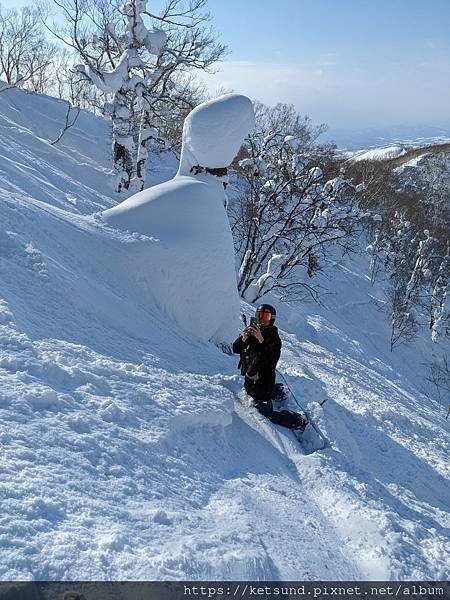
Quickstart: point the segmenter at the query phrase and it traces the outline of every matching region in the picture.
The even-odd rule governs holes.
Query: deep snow
[[[225,207],[226,200],[222,179],[210,173],[196,172],[197,168],[227,168],[254,125],[254,111],[252,103],[247,97],[236,94],[227,94],[196,106],[184,121],[180,166],[174,178],[158,185],[147,188],[102,213],[102,217],[110,225],[120,230],[140,233],[152,241],[137,253],[133,246],[128,246],[124,259],[132,265],[132,270],[141,280],[135,294],[163,310],[166,316],[185,330],[204,340],[224,345],[231,343],[239,326],[239,298],[236,285],[235,262],[233,238]]]
[[[235,359],[180,328],[141,292],[142,265],[122,259],[130,253],[151,255],[152,236],[123,232],[106,225],[97,213],[117,203],[109,181],[107,123],[84,113],[56,147],[49,145],[64,119],[65,105],[54,100],[14,89],[0,94],[0,424],[0,579],[448,579],[449,499],[448,424],[421,391],[424,371],[421,351],[426,341],[389,353],[386,318],[372,298],[383,295],[368,282],[365,258],[350,257],[335,266],[322,306],[279,307],[278,323],[283,341],[281,366],[293,390],[308,406],[330,442],[330,448],[306,457],[293,436],[260,417],[240,394]],[[153,182],[171,178],[177,165],[168,158],[154,165]]]

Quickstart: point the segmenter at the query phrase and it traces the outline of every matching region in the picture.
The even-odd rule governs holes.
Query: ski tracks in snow
[[[317,462],[317,457],[304,455],[298,441],[290,431],[274,425],[258,413],[252,405],[246,405],[245,399],[236,402],[236,413],[245,422],[261,434],[263,441],[264,452],[259,447],[258,458],[262,463],[277,456],[281,464],[278,468],[279,475],[259,484],[255,481],[247,492],[246,497],[260,518],[259,528],[262,544],[277,569],[276,579],[320,579],[351,580],[360,577],[358,567],[351,556],[346,554],[342,547],[341,538],[318,504],[317,500],[305,484],[301,466],[307,464],[311,467]],[[249,443],[248,451],[253,451]]]
[[[352,357],[352,353],[333,352],[318,344],[299,340],[289,334],[285,339],[284,369],[295,374],[297,364],[303,365],[299,377],[292,377],[292,383],[300,398],[308,398],[302,393],[306,374],[324,388],[328,400],[324,405],[323,425],[332,446],[320,454],[314,467],[301,460],[299,468],[307,489],[312,492],[325,516],[329,519],[342,539],[342,550],[354,557],[364,579],[447,579],[449,574],[448,553],[450,487],[448,481],[448,465],[445,458],[448,452],[448,434],[445,423],[441,423],[427,403],[402,387],[398,373],[393,381],[386,377],[385,361],[364,361]],[[381,366],[376,372],[373,364]]]

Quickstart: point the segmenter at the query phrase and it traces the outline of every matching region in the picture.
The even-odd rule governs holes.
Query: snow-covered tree
[[[418,321],[416,313],[419,298],[424,282],[428,279],[430,272],[428,268],[432,253],[433,240],[428,230],[423,231],[424,238],[418,240],[416,236],[411,240],[411,227],[410,222],[403,220],[400,214],[400,222],[397,236],[398,240],[394,240],[393,248],[389,254],[389,259],[392,263],[391,281],[392,285],[390,294],[392,303],[391,328],[391,351],[399,342],[409,340],[414,336],[418,328]],[[412,250],[415,250],[415,257],[411,260]]]
[[[103,0],[54,0],[64,14],[66,21],[64,26],[53,25],[52,29],[59,38],[73,48],[83,62],[75,67],[80,77],[93,85],[104,98],[104,112],[111,117],[113,126],[113,161],[118,191],[131,189],[136,192],[145,186],[145,165],[151,140],[159,139],[159,127],[168,117],[167,110],[171,105],[178,108],[184,104],[185,75],[192,69],[205,69],[225,54],[225,47],[215,42],[213,34],[207,26],[211,16],[203,11],[207,0],[169,0],[161,13],[151,12],[151,3],[146,0],[132,0],[118,7]]]
[[[443,259],[440,265],[437,278],[431,296],[431,307],[430,327],[433,342],[437,342],[444,337],[450,338],[450,291],[449,287],[450,271],[450,243],[449,243],[446,256]]]
[[[371,284],[374,285],[375,281],[386,262],[389,249],[389,245],[384,234],[384,225],[382,216],[377,213],[373,214],[369,213],[365,216],[364,222],[369,233],[370,244],[365,248],[370,257],[370,262],[369,271]]]
[[[429,228],[435,237],[447,239],[450,225],[450,154],[448,151],[425,154],[417,166],[405,168],[401,175],[404,187],[414,193],[418,201],[415,210],[424,221],[423,226]]]
[[[440,408],[443,401],[447,403],[447,419],[450,414],[450,314],[450,241],[447,246],[447,253],[440,263],[438,273],[432,289],[430,305],[430,327],[432,343],[432,357],[429,364],[429,372],[428,381],[433,385],[434,395],[437,397]]]
[[[113,39],[115,47],[113,52],[121,51],[120,57],[114,63],[114,69],[108,70],[97,67],[84,49],[81,54],[87,63],[75,66],[76,70],[92,83],[112,102],[108,105],[108,112],[111,117],[113,126],[113,161],[117,182],[117,188],[119,192],[130,187],[133,176],[137,179],[137,189],[142,189],[144,184],[143,169],[147,153],[146,146],[149,138],[155,135],[148,122],[148,101],[145,96],[149,84],[155,75],[155,65],[167,40],[166,34],[160,29],[148,29],[144,23],[143,18],[147,2],[143,0],[133,0],[118,9],[124,20],[122,32],[118,33],[114,23],[108,23],[102,33],[104,37]],[[135,124],[132,119],[136,103],[141,115],[139,129],[138,152],[135,148]],[[152,65],[142,58],[143,50],[156,57]],[[101,41],[95,33],[91,41],[92,45],[98,45]]]
[[[31,7],[24,7],[19,10],[15,9],[5,9],[0,6],[0,78],[4,79],[8,85],[3,90],[13,87],[25,87],[41,93],[48,90],[47,80],[52,74],[52,65],[55,55],[58,51],[55,45],[46,40],[38,9]]]
[[[330,247],[338,245],[347,250],[351,245],[351,234],[360,217],[360,213],[352,199],[355,194],[355,187],[350,179],[333,164],[333,147],[319,146],[315,142],[323,128],[313,129],[307,119],[302,119],[291,106],[280,104],[273,108],[257,104],[257,125],[241,154],[239,162],[240,175],[229,205],[229,210],[237,253],[240,260],[238,285],[241,296],[253,302],[272,290],[284,297],[317,297],[318,289],[314,279]]]
[[[411,340],[420,329],[426,327],[428,314],[432,332],[440,309],[447,278],[443,277],[450,220],[448,197],[450,190],[446,156],[427,156],[417,166],[393,170],[388,162],[382,163],[371,161],[356,163],[351,168],[352,175],[363,180],[365,188],[360,196],[361,207],[369,211],[372,218],[364,220],[369,241],[367,249],[370,257],[370,273],[372,281],[379,277],[384,282],[388,297],[388,304],[391,322],[391,350],[400,343]]]
[[[448,419],[450,415],[450,360],[447,354],[439,357],[435,357],[431,363],[429,369],[428,381],[433,385],[434,391],[437,396],[438,405],[440,410],[442,403],[447,402],[447,409],[446,418]]]

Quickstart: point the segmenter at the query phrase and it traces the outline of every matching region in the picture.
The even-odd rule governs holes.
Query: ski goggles
[[[258,321],[267,322],[268,322],[272,319],[272,315],[270,311],[256,311],[256,317]]]

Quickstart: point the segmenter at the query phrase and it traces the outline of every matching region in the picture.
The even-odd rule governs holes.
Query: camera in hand
[[[257,326],[257,321],[256,317],[251,317],[250,320],[250,326]]]

